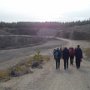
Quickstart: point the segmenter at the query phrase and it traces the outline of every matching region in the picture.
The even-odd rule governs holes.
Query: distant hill
[[[0,35],[10,35],[10,33],[3,30],[0,30]]]
[[[70,27],[65,28],[65,29],[58,32],[57,35],[58,37],[62,37],[71,39],[80,40],[90,40],[90,24],[86,24],[84,25],[77,25]]]
[[[1,22],[0,25],[0,35],[5,35],[9,34],[14,35],[29,35],[44,36],[55,36],[72,39],[83,40],[90,40],[90,20],[84,20],[84,21],[68,22],[64,23],[56,22],[23,22],[9,23]]]

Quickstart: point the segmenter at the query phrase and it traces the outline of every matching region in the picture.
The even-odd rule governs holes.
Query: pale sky
[[[61,22],[70,21],[83,20],[90,19],[90,0],[0,0],[0,21],[12,22],[23,21],[41,21],[39,22],[46,21],[57,21]]]

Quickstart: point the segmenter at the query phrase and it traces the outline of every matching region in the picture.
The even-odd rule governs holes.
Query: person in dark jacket
[[[60,63],[61,55],[61,51],[58,47],[57,49],[54,49],[53,53],[55,61],[56,61],[56,69],[60,69]]]
[[[55,56],[56,49],[53,50],[54,59],[56,59]]]
[[[81,68],[80,67],[80,64],[82,60],[83,57],[81,47],[80,49],[80,45],[77,45],[77,49],[76,47],[75,52],[76,64],[77,69]]]
[[[74,55],[75,57],[75,51],[73,47],[70,47],[69,50],[70,61],[70,65],[73,65]]]
[[[63,56],[64,64],[64,68],[65,70],[68,69],[68,63],[69,55],[69,51],[66,46],[63,50]]]

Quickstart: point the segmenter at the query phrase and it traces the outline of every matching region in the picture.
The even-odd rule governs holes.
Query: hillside
[[[55,33],[58,29],[59,33],[57,31],[58,35],[59,35],[59,34],[64,37],[69,37],[67,38],[71,37],[67,35],[71,34],[70,35],[73,33],[71,32],[78,33],[76,32],[81,32],[83,36],[83,33],[87,34],[88,32],[89,34],[90,26],[90,20],[86,20],[84,21],[70,22],[63,23],[57,22],[23,22],[9,23],[1,22],[0,25],[0,32],[2,31],[3,33],[1,34],[9,33],[17,35],[37,35],[37,34],[39,31],[40,30],[42,30],[42,34],[41,31],[40,31],[40,35],[42,35],[44,30],[44,34],[48,34],[49,35],[47,32],[47,31],[49,32],[50,30],[50,35],[53,35],[52,32],[53,32]],[[45,32],[46,29],[46,33]],[[64,35],[61,35],[62,34]],[[76,34],[75,35],[76,37]]]
[[[19,48],[29,46],[29,47],[33,46],[38,45],[45,42],[47,40],[41,37],[39,37],[24,35],[1,35],[0,38],[0,49],[6,49]]]
[[[90,40],[90,24],[86,25],[78,26],[69,27],[65,30],[59,31],[59,33],[57,33],[58,38],[59,37],[62,37],[70,39],[79,40]]]
[[[1,22],[0,25],[0,49],[15,47],[15,48],[25,46],[27,46],[31,44],[31,45],[33,44],[40,43],[46,41],[44,37],[48,36],[53,37],[60,37],[69,39],[80,40],[90,40],[90,20],[86,20],[86,21],[69,22],[64,23],[56,22],[41,22],[43,23],[39,22],[23,22],[9,23]],[[32,38],[28,36],[28,35],[32,36]],[[12,35],[10,36],[5,36],[7,35]],[[1,36],[4,35],[3,37]],[[21,36],[24,35],[26,36]],[[33,37],[34,36],[36,37]]]
[[[2,30],[0,30],[0,35],[10,35],[10,33]]]

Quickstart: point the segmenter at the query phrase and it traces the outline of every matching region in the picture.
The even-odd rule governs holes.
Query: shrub
[[[41,50],[37,49],[36,53],[33,57],[33,60],[36,61],[41,61],[43,58],[41,54],[40,55],[40,51]]]
[[[30,55],[30,58],[28,60],[24,61],[21,62],[16,65],[5,70],[0,70],[0,81],[5,81],[10,80],[10,78],[14,76],[15,77],[23,75],[29,73],[34,73],[32,72],[30,67],[38,68],[42,68],[42,62],[45,61],[49,61],[50,60],[50,56],[46,55],[42,55],[40,54],[40,50],[37,50],[34,56],[31,57]]]
[[[11,68],[11,76],[16,76],[14,77],[19,76],[20,76],[31,72],[30,68],[25,65],[27,64],[23,65],[16,65],[16,66]]]
[[[85,48],[85,50],[84,51],[87,58],[90,58],[90,48]]]
[[[9,70],[0,70],[0,81],[5,81],[10,80],[10,74]]]

